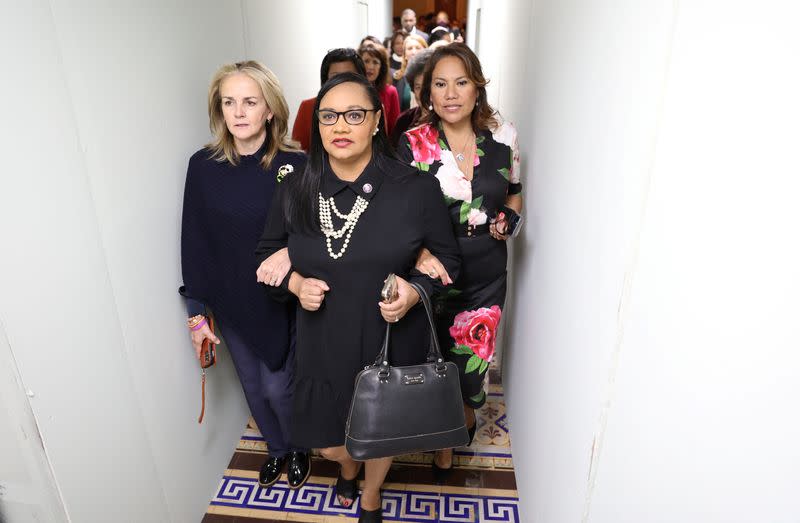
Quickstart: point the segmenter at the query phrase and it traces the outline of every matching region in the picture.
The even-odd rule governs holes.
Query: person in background
[[[402,29],[410,35],[416,35],[422,38],[426,42],[427,42],[429,35],[423,31],[417,29],[417,17],[415,12],[411,9],[404,9],[401,15],[401,23]]]
[[[390,84],[390,78],[388,70],[388,54],[386,48],[375,46],[360,48],[359,53],[364,63],[366,72],[366,77],[375,87],[381,99],[385,121],[385,129],[387,133],[391,134],[400,112],[400,107],[397,90],[394,86]]]
[[[290,428],[295,342],[295,314],[291,307],[273,301],[252,275],[256,266],[252,253],[265,223],[272,199],[282,173],[303,170],[306,158],[287,138],[289,111],[278,78],[260,62],[246,61],[222,66],[212,80],[208,97],[208,111],[213,141],[190,157],[184,191],[181,240],[181,259],[183,282],[180,292],[186,298],[191,341],[198,358],[205,338],[217,344],[221,341],[209,327],[207,307],[211,309],[221,336],[225,339],[253,417],[268,445],[269,453],[260,470],[258,481],[263,488],[273,485],[281,475],[284,463],[288,462],[287,478],[290,488],[302,487],[311,472],[307,449],[290,446]]]
[[[437,25],[435,21],[435,17],[436,17],[435,13],[431,12],[421,16],[419,24],[423,29],[423,30],[429,34],[431,29],[432,29]]]
[[[453,43],[453,36],[449,28],[440,25],[435,27],[431,31],[430,36],[428,42],[429,47],[435,43],[439,41],[443,41],[447,43]]]
[[[323,58],[320,69],[320,86],[329,79],[344,72],[353,72],[364,75],[366,74],[364,64],[356,50],[349,48],[340,48],[329,51]],[[310,145],[311,127],[313,108],[316,101],[316,97],[301,101],[292,130],[292,139],[298,142],[303,151],[307,151]]]
[[[420,52],[410,61],[406,70],[405,80],[408,84],[413,86],[412,92],[416,105],[401,113],[390,136],[390,144],[396,149],[400,139],[405,131],[416,126],[421,118],[425,109],[420,103],[419,98],[423,81],[424,69],[433,51],[430,49],[425,49]]]
[[[379,46],[383,46],[382,42],[376,37],[371,35],[366,35],[361,41],[359,45],[359,49],[365,47],[377,45]]]
[[[401,67],[394,75],[395,84],[400,100],[400,110],[404,111],[411,107],[412,103],[411,90],[411,86],[405,79],[405,74],[408,63],[415,55],[427,47],[426,41],[418,35],[411,34],[404,40],[404,52]]]
[[[484,379],[495,349],[495,342],[506,295],[508,226],[522,210],[519,153],[516,130],[510,123],[504,122],[489,104],[485,87],[487,83],[476,55],[465,44],[455,43],[435,50],[426,65],[420,97],[421,102],[427,109],[420,126],[407,131],[399,142],[398,153],[403,160],[438,180],[449,208],[452,225],[458,239],[462,255],[461,274],[452,279],[441,264],[423,250],[417,265],[418,270],[454,284],[437,306],[437,324],[440,344],[448,359],[458,365],[466,420],[471,436],[475,433],[475,410],[485,404]],[[452,449],[436,452],[432,468],[440,482],[452,468]]]
[[[386,48],[391,52],[390,61],[390,73],[393,78],[395,73],[395,72],[402,67],[402,60],[404,52],[404,44],[405,38],[409,35],[404,30],[400,30],[394,32],[390,38],[389,44]]]
[[[373,362],[383,341],[387,322],[391,322],[392,364],[400,366],[424,361],[429,344],[427,320],[423,307],[416,307],[420,294],[409,282],[418,284],[429,293],[442,289],[441,282],[413,269],[421,247],[431,251],[451,275],[458,271],[459,255],[443,196],[433,177],[419,176],[417,170],[394,159],[385,133],[380,99],[374,85],[362,76],[346,73],[329,80],[319,91],[307,168],[288,176],[280,186],[256,252],[263,265],[275,257],[290,257],[291,271],[286,276],[267,274],[262,277],[277,298],[296,296],[298,324],[296,382],[293,411],[293,434],[299,443],[320,450],[322,456],[340,465],[335,490],[339,504],[349,508],[358,496],[357,477],[363,462],[365,472],[360,499],[359,522],[382,522],[381,488],[393,458],[354,461],[345,448],[345,427],[357,373]],[[382,284],[389,273],[397,274],[398,297],[389,303],[379,302]]]

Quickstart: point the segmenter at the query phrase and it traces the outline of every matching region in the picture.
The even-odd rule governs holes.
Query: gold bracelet
[[[192,317],[187,320],[188,328],[191,328],[190,329],[195,327],[205,319],[203,315],[197,315],[193,317]]]

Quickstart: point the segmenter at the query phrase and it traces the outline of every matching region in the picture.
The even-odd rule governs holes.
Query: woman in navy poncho
[[[214,140],[191,157],[187,174],[183,206],[182,237],[182,268],[184,283],[180,293],[186,297],[192,343],[198,355],[204,338],[220,343],[207,324],[207,308],[211,310],[229,349],[252,414],[268,445],[269,454],[260,472],[259,482],[264,488],[274,484],[281,475],[284,463],[288,462],[287,478],[290,487],[299,488],[306,480],[311,469],[306,449],[291,447],[289,429],[293,383],[295,331],[293,307],[272,301],[257,279],[253,251],[262,231],[276,186],[286,173],[304,168],[306,157],[287,140],[288,109],[278,81],[272,72],[258,62],[248,61],[223,66],[213,78],[209,91],[208,111]]]

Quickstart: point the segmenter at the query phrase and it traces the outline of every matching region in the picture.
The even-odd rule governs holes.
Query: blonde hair
[[[403,57],[401,64],[401,68],[395,72],[394,77],[395,80],[400,80],[405,74],[408,64],[408,58],[405,51]],[[409,39],[413,39],[420,43],[423,48],[424,49],[428,47],[427,42],[421,36],[414,34],[409,34],[404,41],[404,47],[405,49],[405,44]]]
[[[288,137],[288,128],[289,110],[278,79],[273,72],[260,62],[250,60],[231,64],[225,64],[216,72],[209,87],[208,102],[209,126],[214,139],[206,146],[212,153],[211,157],[219,162],[227,161],[233,165],[238,165],[240,156],[236,149],[233,136],[228,129],[223,116],[220,90],[221,84],[227,77],[239,73],[245,74],[259,86],[269,111],[273,113],[273,117],[267,124],[268,146],[261,160],[262,167],[267,169],[279,150],[284,151],[299,151],[298,145]]]

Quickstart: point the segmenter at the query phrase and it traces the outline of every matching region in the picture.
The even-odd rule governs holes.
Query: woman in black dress
[[[299,300],[292,440],[294,444],[320,449],[322,455],[341,464],[336,488],[340,503],[348,507],[356,497],[356,481],[361,464],[351,459],[344,446],[346,419],[357,372],[374,362],[383,338],[386,321],[399,323],[392,331],[392,347],[419,347],[418,353],[398,351],[393,358],[397,366],[425,360],[427,322],[422,307],[413,308],[420,298],[408,281],[417,282],[430,292],[437,290],[438,281],[413,269],[420,248],[425,248],[441,261],[451,275],[458,273],[459,253],[442,195],[434,178],[426,177],[391,156],[386,137],[380,99],[373,86],[362,76],[346,73],[327,81],[317,97],[309,158],[305,171],[290,175],[281,183],[256,254],[263,260],[287,246],[293,269],[275,290],[285,296],[295,295]],[[359,521],[381,521],[380,488],[391,463],[391,458],[366,461]],[[398,275],[399,297],[390,304],[379,303],[383,281],[390,272]],[[275,284],[273,277],[261,274],[261,280]]]
[[[513,125],[502,121],[487,101],[484,78],[478,58],[465,44],[455,43],[435,50],[426,66],[420,98],[427,111],[420,126],[406,132],[398,145],[399,156],[408,164],[413,165],[439,182],[462,253],[462,264],[459,278],[454,277],[428,252],[424,250],[417,265],[420,270],[449,283],[456,282],[437,303],[437,322],[440,344],[447,358],[459,366],[466,421],[472,436],[475,432],[475,410],[486,402],[483,382],[495,349],[495,342],[506,293],[507,229],[510,219],[521,211],[522,203],[517,135]],[[452,450],[437,452],[433,463],[434,473],[441,478],[452,468]]]

